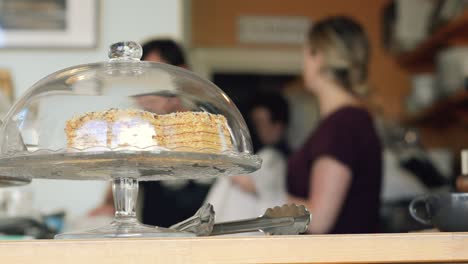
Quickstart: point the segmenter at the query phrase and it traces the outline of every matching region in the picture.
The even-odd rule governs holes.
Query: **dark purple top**
[[[370,114],[364,109],[355,107],[343,107],[322,120],[316,130],[307,140],[301,149],[292,156],[288,163],[288,177],[287,182],[289,194],[306,199],[309,195],[310,171],[314,161],[323,156],[329,156],[347,166],[352,171],[352,181],[340,213],[330,233],[371,233],[378,232],[378,226],[382,170],[381,145]]]

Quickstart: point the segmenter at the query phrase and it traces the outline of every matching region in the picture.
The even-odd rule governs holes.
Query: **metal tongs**
[[[305,233],[311,220],[311,216],[308,210],[302,205],[298,206],[294,204],[285,205],[267,209],[264,214],[256,218],[229,222],[215,223],[215,213],[212,204],[204,204],[193,216],[185,220],[170,227],[177,230],[194,233],[198,236],[209,236],[250,232],[255,232],[259,231],[271,235],[289,235]]]

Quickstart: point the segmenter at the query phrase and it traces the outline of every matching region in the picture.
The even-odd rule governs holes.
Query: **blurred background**
[[[0,111],[4,115],[12,103],[37,81],[51,73],[74,65],[107,60],[108,45],[121,40],[133,40],[142,43],[150,39],[161,37],[173,38],[185,48],[191,70],[215,83],[230,96],[245,116],[252,92],[279,92],[286,97],[290,106],[290,123],[287,135],[288,142],[293,150],[297,149],[317,124],[318,114],[316,99],[305,90],[302,78],[302,49],[306,33],[311,23],[331,15],[346,15],[361,23],[368,34],[371,44],[371,59],[369,68],[370,90],[366,99],[377,121],[384,144],[384,186],[382,196],[382,216],[386,231],[395,232],[423,228],[408,217],[407,205],[412,198],[432,190],[453,189],[456,176],[460,174],[460,151],[468,146],[468,1],[456,0],[348,0],[311,1],[307,0],[239,0],[233,1],[211,0],[85,0],[0,0]],[[5,214],[15,214],[14,210],[23,210],[43,215],[66,213],[67,219],[72,220],[86,214],[103,200],[108,184],[104,182],[76,182],[45,180],[34,180],[30,185],[20,188],[0,189],[0,210]],[[12,209],[13,194],[17,189],[28,193],[17,200],[17,209]]]

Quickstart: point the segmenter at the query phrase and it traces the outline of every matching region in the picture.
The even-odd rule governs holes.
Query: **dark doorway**
[[[249,127],[251,134],[254,151],[258,151],[261,147],[260,141],[252,128],[249,115],[249,108],[252,100],[259,93],[274,93],[276,92],[284,95],[284,89],[287,85],[295,80],[297,80],[298,76],[285,74],[269,74],[247,73],[229,73],[217,72],[213,74],[213,82],[221,88],[233,101],[239,109]]]
[[[244,117],[247,118],[248,106],[252,98],[259,92],[278,92],[282,93],[282,89],[289,83],[297,79],[298,75],[286,74],[271,74],[249,73],[231,73],[215,72],[212,77],[213,82],[223,90],[233,101],[237,106]]]

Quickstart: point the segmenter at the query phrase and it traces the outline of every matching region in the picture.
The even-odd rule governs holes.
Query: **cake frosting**
[[[133,109],[122,110],[118,109],[110,109],[106,111],[89,112],[71,119],[67,121],[65,129],[68,149],[91,150],[102,148],[109,149],[137,149],[160,148],[183,151],[219,152],[232,149],[232,143],[226,118],[221,115],[204,112],[180,112],[162,115]]]

